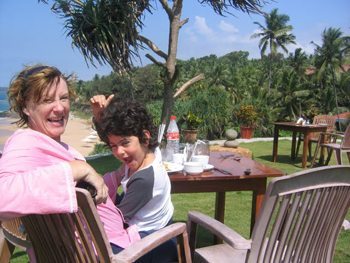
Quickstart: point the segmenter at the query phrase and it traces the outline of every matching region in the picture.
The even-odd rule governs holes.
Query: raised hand
[[[96,121],[99,121],[104,108],[106,108],[114,96],[114,94],[111,95],[107,97],[109,98],[107,98],[103,95],[96,95],[91,98],[90,99],[90,105],[93,113],[93,117],[94,117]]]

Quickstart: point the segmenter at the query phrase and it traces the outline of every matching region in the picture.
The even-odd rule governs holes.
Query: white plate
[[[163,163],[165,167],[167,172],[170,173],[179,172],[183,170],[183,165],[178,164],[170,162],[163,162]]]
[[[208,163],[204,169],[204,171],[208,171],[213,169],[215,167],[213,165],[209,164]]]

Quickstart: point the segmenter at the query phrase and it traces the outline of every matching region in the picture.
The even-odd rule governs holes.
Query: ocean
[[[6,111],[10,108],[9,107],[7,96],[7,88],[1,87],[0,88],[0,112]]]

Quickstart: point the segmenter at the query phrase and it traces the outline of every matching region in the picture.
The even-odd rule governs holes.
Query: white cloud
[[[179,54],[181,58],[200,57],[210,54],[214,54],[220,56],[230,52],[243,50],[249,52],[251,57],[257,57],[259,53],[258,43],[259,39],[252,39],[251,35],[259,31],[254,30],[254,32],[246,34],[241,34],[239,29],[229,22],[222,20],[212,27],[207,24],[206,18],[197,16],[196,15],[194,23],[188,26],[185,31],[185,37],[180,40],[179,47]]]
[[[207,24],[206,21],[207,20],[203,17],[195,16],[194,29],[200,34],[205,36],[206,37],[212,37],[214,32],[213,31]]]
[[[219,24],[219,28],[224,32],[231,33],[238,33],[239,31],[235,26],[222,20],[221,20]]]

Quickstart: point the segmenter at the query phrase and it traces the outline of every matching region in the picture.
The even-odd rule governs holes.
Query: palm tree
[[[203,74],[193,76],[179,87],[175,87],[179,71],[177,65],[177,56],[178,40],[180,29],[187,23],[189,19],[182,19],[183,0],[160,0],[156,1],[142,0],[106,0],[102,1],[88,0],[54,0],[53,10],[65,20],[66,34],[72,38],[72,44],[81,51],[86,61],[94,65],[94,61],[104,64],[109,64],[117,72],[131,69],[133,61],[139,58],[138,49],[145,48],[153,52],[157,57],[146,53],[147,58],[162,69],[163,82],[164,86],[161,122],[165,124],[172,111],[176,97],[190,86],[204,78]],[[155,9],[151,4],[158,2],[167,15],[169,22],[169,39],[167,52],[162,51],[153,41],[138,33],[143,26],[143,19],[146,12],[152,13]],[[210,6],[218,15],[230,14],[232,10],[238,10],[249,13],[258,13],[260,7],[266,2],[262,0],[225,0],[221,1],[213,0],[197,0],[201,4]],[[45,3],[49,0],[38,0]]]
[[[271,66],[272,60],[277,58],[278,48],[282,48],[285,53],[288,53],[287,44],[295,44],[295,36],[289,32],[294,28],[290,25],[286,25],[289,20],[289,16],[282,14],[278,14],[278,9],[274,9],[268,14],[264,15],[266,26],[264,26],[258,22],[254,22],[254,24],[258,25],[261,32],[253,34],[251,37],[254,38],[261,38],[259,42],[259,46],[262,58],[264,56],[267,49],[269,46],[270,52],[269,57],[270,61],[269,72],[269,84],[268,86],[270,90],[271,84],[272,73]]]
[[[322,46],[312,42],[316,47],[315,52],[315,66],[317,70],[317,79],[320,83],[322,89],[327,89],[327,81],[333,89],[335,101],[335,106],[338,114],[338,104],[337,91],[336,87],[338,82],[345,56],[348,51],[348,37],[343,37],[341,32],[339,28],[335,29],[337,28],[332,28],[325,29],[322,34]]]
[[[305,77],[305,71],[307,66],[308,58],[305,52],[303,52],[301,48],[296,48],[298,49],[295,49],[294,53],[290,53],[290,54],[287,60],[289,65],[293,68],[298,75],[303,78]]]
[[[289,16],[282,14],[278,14],[278,9],[273,9],[270,14],[266,14],[264,15],[266,27],[262,25],[262,24],[258,22],[254,22],[254,24],[258,25],[261,32],[253,34],[251,37],[254,38],[261,38],[259,42],[259,47],[261,51],[261,56],[265,55],[267,48],[269,47],[271,56],[276,56],[278,48],[282,48],[285,53],[289,53],[286,46],[289,44],[295,44],[295,36],[289,32],[294,28],[290,25],[286,25],[289,20]]]

